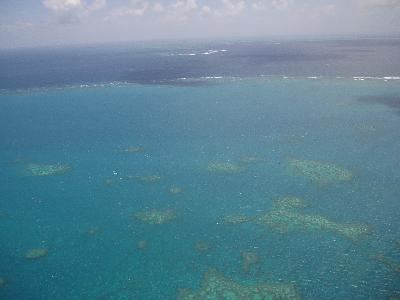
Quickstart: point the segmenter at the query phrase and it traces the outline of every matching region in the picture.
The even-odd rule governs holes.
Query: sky
[[[27,47],[147,40],[215,38],[315,35],[360,34],[391,34],[400,32],[400,0],[154,0],[0,0],[0,48]]]

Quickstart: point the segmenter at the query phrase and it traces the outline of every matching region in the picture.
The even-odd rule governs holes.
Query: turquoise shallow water
[[[0,276],[7,282],[0,290],[1,299],[175,299],[179,288],[198,288],[204,272],[211,266],[232,280],[246,284],[264,282],[286,282],[294,284],[303,299],[386,299],[400,296],[399,282],[400,248],[399,184],[400,180],[400,116],[398,100],[400,85],[398,80],[305,78],[264,77],[260,78],[210,80],[194,86],[120,84],[81,88],[27,90],[3,93],[0,98],[1,207],[0,228],[2,244],[0,251]],[[368,224],[370,233],[356,241],[326,230],[296,230],[283,233],[250,221],[239,225],[225,224],[221,221],[224,216],[241,214],[253,217],[273,208],[274,198],[289,195],[301,197],[307,204],[304,213],[323,216],[338,222]],[[326,162],[351,170],[355,176],[351,181],[319,184],[290,171],[289,162],[292,158]],[[73,167],[69,172],[52,176],[26,176],[24,169],[31,163],[47,164],[64,163]],[[136,219],[133,214],[149,209],[173,210],[178,218],[160,225],[151,225]],[[237,164],[246,168],[238,173],[209,172],[208,163],[220,161]],[[242,251],[253,251],[260,260],[248,273],[242,271]],[[23,257],[28,249],[46,247],[49,254],[35,261]],[[144,176],[157,175],[162,178],[155,182],[127,180],[127,176]],[[211,248],[204,252],[196,251],[195,243],[205,241]],[[141,147],[144,151],[131,153],[119,151],[128,147]],[[183,188],[183,194],[171,194],[168,189],[173,186]],[[139,249],[138,244],[142,239],[147,241],[146,249]],[[254,162],[242,162],[245,156],[257,157]],[[376,255],[384,255],[385,259],[376,259]],[[88,234],[94,228],[97,234]]]

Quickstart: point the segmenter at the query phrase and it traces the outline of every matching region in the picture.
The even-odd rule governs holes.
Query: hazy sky
[[[11,47],[125,41],[154,39],[234,37],[284,35],[357,34],[393,33],[400,32],[400,0],[212,0],[64,0],[0,0],[0,47]]]

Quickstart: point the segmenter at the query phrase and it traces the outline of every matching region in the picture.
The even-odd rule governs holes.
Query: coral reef
[[[104,182],[106,186],[110,187],[114,185],[116,183],[114,179],[109,179],[111,178],[107,179],[104,181]]]
[[[241,253],[242,262],[241,266],[242,272],[247,273],[249,273],[253,267],[259,263],[260,259],[259,255],[257,253],[249,251],[244,251],[242,252]]]
[[[395,261],[392,259],[382,254],[378,254],[371,257],[373,258],[373,259],[383,264],[390,269],[395,272],[400,273],[400,263]]]
[[[172,210],[149,210],[147,211],[139,212],[134,215],[136,218],[140,220],[149,224],[162,224],[170,221],[176,218],[176,213]]]
[[[376,132],[378,129],[376,125],[366,124],[357,124],[352,127],[357,130],[358,130],[363,133],[367,133]]]
[[[284,196],[286,197],[277,198],[279,199],[275,200],[275,207],[279,209],[283,209],[287,210],[303,208],[306,207],[305,201],[301,198],[293,196]]]
[[[66,172],[71,170],[71,166],[70,166],[66,164],[35,164],[31,163],[26,166],[25,170],[25,174],[29,176],[48,176],[65,173]]]
[[[247,163],[251,163],[260,161],[260,158],[259,158],[255,156],[243,156],[239,158],[240,162]]]
[[[179,194],[183,193],[183,189],[179,187],[174,186],[169,188],[169,193],[173,194],[177,195],[175,194]]]
[[[250,220],[250,218],[244,215],[227,215],[222,218],[222,223],[225,224],[240,224],[246,222]]]
[[[117,151],[125,153],[132,153],[143,152],[144,150],[144,148],[139,146],[132,146],[125,148],[117,150]]]
[[[310,231],[311,230],[318,230],[329,231],[338,234],[355,241],[361,238],[369,232],[369,227],[364,224],[356,224],[337,222],[317,214],[308,214],[301,212],[301,209],[306,207],[305,201],[301,198],[292,196],[284,196],[286,197],[277,198],[274,202],[274,206],[271,210],[267,211],[262,214],[252,217],[241,215],[229,215],[222,218],[222,224],[240,224],[249,221],[253,221],[258,224],[266,226],[281,233],[286,233],[291,231],[302,230]]]
[[[5,286],[7,282],[5,278],[1,277],[0,278],[0,288],[4,287]]]
[[[200,240],[201,241],[196,241],[195,246],[196,251],[200,253],[203,253],[208,251],[211,250],[212,246],[209,242]]]
[[[354,176],[352,172],[346,169],[337,166],[333,164],[309,160],[289,159],[289,166],[294,173],[305,177],[309,178],[312,182],[320,184],[328,184],[343,181],[350,181]]]
[[[208,164],[207,170],[212,172],[231,173],[237,173],[245,170],[245,167],[242,166],[231,162],[212,162]]]
[[[41,258],[47,255],[48,253],[48,249],[46,248],[34,248],[29,250],[25,253],[24,257],[27,259],[33,260]]]
[[[258,217],[256,220],[258,223],[266,225],[283,233],[294,230],[323,230],[335,232],[353,240],[357,240],[368,232],[368,227],[361,225],[345,224],[332,221],[320,215],[310,215],[284,210],[275,210]]]
[[[95,228],[90,228],[89,231],[88,229],[86,233],[88,234],[86,235],[93,236],[97,235],[99,231],[97,227],[93,227]]]
[[[300,208],[304,206],[302,199],[294,197],[284,197],[276,201],[275,206],[272,210],[260,215],[255,218],[256,223],[265,225],[282,233],[297,230],[321,230],[330,231],[344,236],[352,240],[357,240],[368,232],[368,226],[360,224],[351,224],[335,222],[323,216],[318,215],[306,214],[296,211]]]
[[[292,300],[301,299],[294,285],[282,283],[264,283],[249,285],[243,285],[227,278],[222,274],[213,269],[209,269],[205,274],[200,288],[194,291],[182,289],[178,292],[177,300],[201,300],[205,299],[222,300],[254,300],[271,299]]]
[[[146,250],[148,246],[148,241],[146,240],[140,240],[137,245],[139,246],[137,247],[141,250]]]
[[[282,134],[278,136],[277,141],[278,143],[283,144],[295,146],[297,146],[301,145],[305,143],[306,137],[305,135],[291,134]]]

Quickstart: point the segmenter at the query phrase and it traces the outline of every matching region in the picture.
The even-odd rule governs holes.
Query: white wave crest
[[[190,56],[205,55],[209,55],[223,52],[227,52],[229,50],[225,49],[218,49],[216,50],[213,49],[202,52],[186,53],[173,53],[168,55],[171,56]]]

